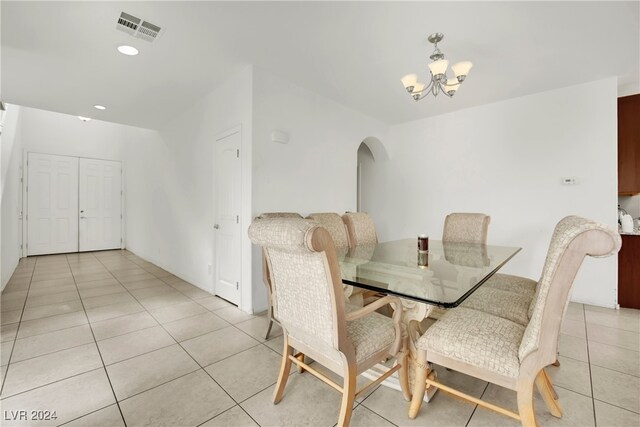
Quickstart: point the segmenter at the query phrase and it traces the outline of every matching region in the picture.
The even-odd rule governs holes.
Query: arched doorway
[[[381,179],[381,162],[388,160],[388,155],[384,146],[380,140],[374,137],[366,137],[358,147],[357,156],[357,210],[363,212],[369,212],[373,210],[375,203],[376,186],[381,183],[377,182]]]

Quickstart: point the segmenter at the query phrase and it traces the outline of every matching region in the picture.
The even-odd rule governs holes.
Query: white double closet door
[[[27,255],[36,255],[112,249],[120,248],[122,244],[122,186],[121,163],[116,161],[82,158],[34,153],[28,153],[27,208]]]

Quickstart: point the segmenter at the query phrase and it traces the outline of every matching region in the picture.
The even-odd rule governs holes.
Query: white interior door
[[[215,248],[215,293],[221,297],[237,305],[240,301],[241,253],[241,230],[239,218],[241,210],[241,164],[239,156],[241,137],[240,129],[216,140],[215,145]]]
[[[122,242],[122,223],[121,162],[115,161],[80,158],[79,163],[79,251],[86,251],[103,250],[121,248]]]
[[[27,255],[34,255],[55,253],[78,252],[78,158],[44,154],[28,153],[27,212]]]

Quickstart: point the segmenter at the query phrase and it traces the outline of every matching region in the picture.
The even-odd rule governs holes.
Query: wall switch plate
[[[212,266],[210,263],[208,266],[208,274],[211,275],[212,273]]]
[[[562,179],[562,184],[565,185],[576,185],[577,183],[577,182],[576,178],[572,177],[565,177],[563,178]]]

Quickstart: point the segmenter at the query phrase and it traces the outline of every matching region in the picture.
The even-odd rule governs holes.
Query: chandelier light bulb
[[[416,101],[420,99],[421,93],[424,89],[425,88],[425,84],[421,83],[415,83],[414,88],[412,92],[412,95],[414,99]]]
[[[428,64],[428,66],[431,72],[434,77],[446,74],[446,71],[448,67],[449,63],[449,61],[445,59],[441,59],[443,60],[438,60]]]
[[[417,74],[409,74],[402,77],[401,81],[403,85],[408,92],[412,92],[417,81]]]
[[[468,75],[470,70],[473,66],[473,64],[469,61],[463,61],[457,63],[452,66],[452,70],[454,74],[458,79],[460,81],[464,80],[464,78]],[[460,80],[460,77],[462,77],[462,80]]]
[[[448,79],[444,88],[445,92],[451,96],[457,91],[460,85],[460,82],[455,78],[453,79]]]

